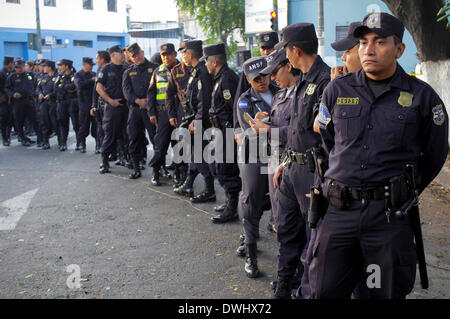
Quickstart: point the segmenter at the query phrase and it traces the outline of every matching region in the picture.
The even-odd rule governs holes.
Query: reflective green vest
[[[165,103],[166,98],[167,94],[167,90],[170,74],[170,73],[167,67],[163,64],[158,68],[158,70],[156,76],[156,82],[157,94],[156,99],[159,104],[161,104]]]

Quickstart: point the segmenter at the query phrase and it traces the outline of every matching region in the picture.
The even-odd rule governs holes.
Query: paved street
[[[259,266],[264,275],[256,280],[247,279],[243,271],[243,260],[234,255],[241,229],[239,222],[222,226],[210,224],[213,204],[192,206],[187,199],[174,196],[169,182],[162,188],[149,187],[150,169],[145,170],[143,178],[135,182],[128,179],[129,169],[112,165],[112,173],[101,177],[98,173],[99,156],[93,154],[94,142],[90,138],[87,155],[74,152],[74,137],[72,132],[69,142],[69,151],[61,154],[56,147],[56,140],[52,139],[52,149],[46,152],[34,147],[27,149],[21,146],[14,140],[11,148],[0,147],[0,298],[271,298],[269,284],[275,274],[276,264],[276,236],[266,230],[268,214],[264,216],[261,226]],[[435,191],[427,191],[424,207],[426,212],[423,218],[431,287],[428,292],[420,290],[418,280],[411,298],[448,298],[450,292],[448,192],[437,184]],[[81,289],[69,289],[66,282],[70,274],[65,268],[74,264],[81,268]],[[220,202],[224,199],[223,190],[217,186]],[[195,190],[200,191],[203,182],[199,179]],[[437,195],[441,200],[433,200]]]

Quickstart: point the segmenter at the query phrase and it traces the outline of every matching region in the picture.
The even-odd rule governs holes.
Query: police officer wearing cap
[[[318,41],[314,25],[310,23],[298,23],[285,27],[282,32],[283,38],[282,45],[286,48],[287,56],[292,65],[303,72],[302,78],[298,80],[294,90],[294,99],[288,132],[287,149],[283,161],[283,165],[280,165],[274,175],[274,186],[277,190],[275,195],[280,204],[279,209],[277,236],[279,242],[278,267],[278,284],[275,294],[276,298],[290,298],[295,273],[300,259],[300,254],[305,257],[310,230],[306,227],[307,214],[309,207],[309,200],[306,196],[314,182],[314,162],[309,155],[313,148],[319,147],[321,143],[320,135],[313,131],[314,120],[323,91],[330,80],[330,69],[317,53]],[[303,265],[306,273],[309,265],[305,262]]]
[[[56,113],[56,106],[55,83],[57,79],[55,64],[53,61],[47,60],[42,65],[44,74],[39,82],[37,86],[37,92],[39,104],[39,110],[43,143],[42,150],[46,150],[50,149],[50,143],[49,141],[52,129],[58,127]]]
[[[200,159],[195,153],[196,147],[194,133],[203,135],[205,130],[210,127],[209,116],[209,111],[211,104],[211,96],[213,88],[212,79],[205,65],[205,61],[201,61],[203,42],[199,40],[186,42],[185,50],[182,51],[183,58],[187,64],[193,68],[187,87],[184,99],[184,117],[180,123],[181,127],[188,128],[191,134],[191,160],[189,167],[187,178],[184,184],[174,190],[175,193],[189,197],[197,203],[212,201],[216,199],[214,184],[214,177],[209,166],[205,161],[202,155]],[[194,183],[195,179],[199,173],[204,177],[205,183],[205,189],[199,195],[194,197]],[[206,141],[202,141],[202,146],[196,149],[201,150],[201,155],[207,144]]]
[[[147,146],[148,142],[145,135],[145,129],[150,126],[154,127],[150,122],[147,112],[147,92],[153,73],[157,66],[145,58],[144,52],[136,42],[128,47],[126,52],[134,64],[132,65],[124,72],[122,85],[124,94],[129,103],[129,114],[128,118],[127,129],[129,140],[129,151],[134,171],[129,177],[131,179],[136,179],[141,177],[141,163],[147,155]],[[151,132],[153,128],[148,128]]]
[[[233,141],[228,141],[229,137],[226,133],[227,129],[233,129],[233,104],[236,93],[238,78],[235,72],[229,68],[227,62],[226,49],[224,44],[217,44],[208,46],[204,48],[204,57],[201,59],[206,61],[206,67],[213,79],[213,90],[211,100],[211,106],[209,113],[211,124],[217,129],[221,130],[223,138],[222,152],[223,157],[221,161],[215,163],[215,173],[219,181],[220,185],[224,188],[227,199],[225,209],[218,215],[212,218],[212,222],[218,224],[227,222],[238,219],[237,209],[239,194],[242,189],[242,184],[239,169],[237,162],[237,146],[233,137]],[[233,155],[234,159],[232,163],[227,163],[225,148],[228,144],[228,142],[233,144]],[[220,155],[217,149],[215,157]]]
[[[267,144],[251,129],[256,114],[265,112],[267,114],[271,113],[272,103],[272,99],[279,88],[270,85],[270,77],[266,74],[262,75],[259,73],[267,67],[267,63],[264,57],[256,57],[248,60],[243,64],[243,68],[246,79],[250,84],[251,88],[240,96],[238,103],[237,114],[240,126],[243,131],[243,145],[245,161],[241,167],[242,185],[243,189],[238,206],[238,213],[243,225],[247,255],[247,257],[244,269],[248,277],[255,278],[259,276],[259,271],[257,263],[257,241],[259,237],[259,223],[263,213],[266,210],[270,210],[270,201],[267,175],[267,162],[260,158],[262,151]]]
[[[92,100],[95,82],[96,80],[96,73],[92,71],[94,64],[93,59],[89,57],[84,57],[82,60],[82,70],[75,74],[75,84],[77,88],[79,107],[79,120],[80,126],[79,130],[80,146],[80,153],[86,153],[86,139],[89,135],[89,131],[94,139],[97,135],[96,130],[96,122],[90,115],[90,111],[92,104]]]
[[[101,72],[99,72],[97,82],[96,89],[99,95],[106,104],[104,109],[102,121],[104,136],[101,148],[102,160],[102,164],[100,170],[100,174],[110,173],[109,166],[109,155],[115,152],[118,144],[123,154],[124,150],[123,147],[124,135],[126,124],[126,102],[122,88],[122,81],[125,68],[123,63],[125,58],[124,50],[120,45],[116,45],[108,49],[111,58],[111,62],[103,67]],[[123,143],[117,143],[118,140]]]
[[[5,90],[6,81],[9,76],[14,70],[14,58],[9,56],[5,56],[4,58],[2,71],[0,69],[0,124],[3,143],[4,146],[10,146],[10,140],[11,132],[13,124],[12,115],[12,110],[11,106],[9,102],[9,98]]]
[[[25,61],[21,58],[17,58],[14,63],[14,67],[15,73],[10,74],[6,81],[4,90],[11,102],[12,109],[16,123],[18,138],[20,138],[22,145],[27,147],[30,146],[32,141],[24,134],[24,127],[25,119],[28,118],[34,127],[39,137],[40,133],[38,129],[33,97],[34,97],[34,79],[31,73],[25,71]]]
[[[74,74],[72,70],[73,61],[65,59],[61,59],[59,66],[59,72],[58,77],[55,83],[55,90],[57,102],[57,106],[58,122],[60,130],[58,137],[59,150],[63,152],[67,150],[67,140],[69,132],[70,123],[69,122],[71,117],[73,127],[77,137],[77,146],[79,146],[78,135],[77,133],[79,128],[78,115],[74,112],[78,105],[73,106],[74,100],[77,100],[76,87],[74,81]]]
[[[186,49],[187,40],[181,42],[178,50],[181,54],[182,62],[175,66],[171,71],[167,90],[166,105],[169,115],[169,121],[172,127],[177,128],[179,123],[181,123],[184,115],[183,107],[179,107],[184,103],[185,103],[184,98],[189,79],[193,68],[187,64],[184,58]],[[173,163],[172,167],[174,171],[173,187],[176,188],[180,187],[186,179],[189,164],[182,162],[180,163]]]
[[[151,182],[152,186],[161,186],[160,175],[160,169],[165,169],[166,155],[171,142],[171,136],[173,129],[169,122],[169,117],[166,106],[167,89],[169,84],[170,72],[180,62],[176,59],[177,53],[173,44],[169,43],[160,46],[161,57],[163,64],[154,71],[147,94],[147,108],[151,123],[157,127],[155,138],[156,147],[154,155],[149,164],[153,169],[153,174]],[[167,171],[165,177],[170,177]]]
[[[95,118],[97,131],[96,129],[97,136],[96,134],[96,146],[95,153],[99,154],[101,153],[100,149],[104,138],[104,133],[102,124],[102,120],[104,111],[104,108],[106,103],[100,98],[98,93],[96,89],[98,79],[98,75],[101,71],[103,67],[111,61],[109,51],[99,50],[96,55],[96,64],[98,68],[97,71],[97,76],[95,80],[93,93],[92,100],[93,101],[91,106],[90,113],[91,117]]]
[[[359,53],[363,69],[337,78],[328,86],[323,95],[319,113],[319,123],[324,144],[329,156],[329,165],[322,188],[330,204],[318,231],[310,273],[312,294],[314,298],[349,298],[356,282],[361,281],[366,282],[371,265],[378,265],[380,278],[377,288],[369,288],[371,298],[394,299],[405,298],[414,287],[417,257],[410,220],[394,213],[409,200],[420,194],[437,175],[445,162],[448,151],[448,117],[445,106],[435,91],[427,84],[407,74],[397,62],[405,50],[405,46],[402,42],[404,27],[401,21],[385,12],[368,14],[353,34],[360,39]]]

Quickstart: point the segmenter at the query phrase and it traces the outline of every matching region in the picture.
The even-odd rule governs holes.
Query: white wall
[[[69,30],[98,32],[109,32],[118,33],[127,32],[126,13],[125,4],[127,0],[117,0],[117,12],[107,12],[107,0],[93,0],[93,10],[84,10],[82,6],[82,0],[56,0],[56,7],[48,7],[43,5],[44,0],[40,0],[41,29],[54,30]],[[20,0],[20,4],[6,3],[6,0],[0,0],[0,27],[11,28],[17,28],[36,29],[35,0]]]

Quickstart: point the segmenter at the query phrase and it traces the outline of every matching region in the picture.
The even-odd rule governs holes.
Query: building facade
[[[39,0],[41,29],[42,53],[43,57],[54,60],[65,59],[73,60],[75,68],[80,69],[82,62],[82,57],[95,57],[97,51],[102,50],[117,44],[124,46],[129,43],[129,36],[127,32],[127,7],[126,0]],[[32,40],[32,34],[36,34],[36,11],[35,0],[0,0],[0,58],[7,56],[22,57],[26,60],[36,60],[39,53],[28,46]]]

